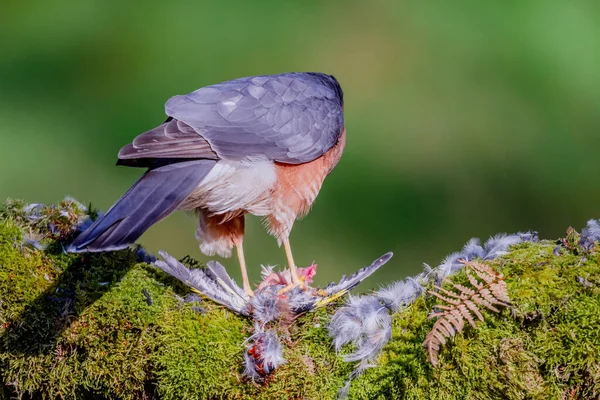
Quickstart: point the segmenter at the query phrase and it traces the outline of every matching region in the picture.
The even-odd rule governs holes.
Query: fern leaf
[[[476,291],[467,287],[463,285],[457,284],[453,284],[453,286],[461,292],[461,294],[460,298],[463,299],[467,298],[473,295]]]
[[[457,294],[451,291],[438,286],[435,287],[435,288],[446,295],[457,299],[461,299],[463,298],[459,295],[461,294]]]
[[[459,305],[458,304],[458,309],[462,317],[466,319],[473,328],[477,328],[474,320],[470,312],[470,311],[464,303],[463,303]]]
[[[442,330],[446,337],[451,337],[455,335],[456,331],[455,327],[447,320],[443,318],[439,319],[440,323],[440,330]]]
[[[484,322],[484,318],[474,302],[470,300],[466,300],[465,303],[465,304],[477,317],[481,322]]]
[[[482,295],[481,294],[477,294],[477,295],[473,297],[473,301],[477,304],[483,306],[491,311],[495,312],[499,312],[499,310],[495,307],[494,306],[492,302],[491,302]]]
[[[443,310],[452,310],[454,307],[442,305],[436,305],[436,308]],[[431,316],[439,313],[437,313],[433,314],[431,314],[429,318],[433,317]],[[440,313],[438,314],[442,314],[444,313]]]
[[[441,300],[447,303],[456,305],[460,304],[460,299],[453,299],[449,297],[438,294],[440,293],[430,291],[429,293],[437,297]]]
[[[461,315],[459,310],[456,308],[454,309],[453,309],[448,317],[449,322],[454,326],[457,332],[461,332],[464,328],[464,320]]]
[[[490,290],[495,297],[499,300],[504,303],[510,303],[510,299],[508,295],[508,291],[504,280],[494,283],[490,284]]]
[[[467,277],[471,285],[476,288],[479,289],[484,286],[473,276],[473,275],[469,270],[465,270]]]
[[[449,290],[434,285],[435,291],[429,291],[429,293],[441,300],[444,304],[438,304],[434,307],[437,311],[429,315],[429,319],[437,318],[431,330],[426,337],[423,345],[427,351],[427,357],[434,367],[438,366],[439,362],[437,357],[441,346],[445,344],[448,338],[453,337],[457,333],[463,332],[465,321],[472,327],[476,328],[476,319],[484,323],[484,317],[479,307],[483,307],[495,312],[499,312],[498,306],[508,306],[510,300],[503,275],[495,270],[489,265],[477,262],[458,260],[465,264],[465,270],[470,287],[466,285],[451,283],[453,288]]]
[[[468,268],[472,270],[483,280],[488,284],[493,282],[497,279],[503,279],[503,275],[501,273],[497,272],[488,265],[476,262],[470,262],[465,264]]]

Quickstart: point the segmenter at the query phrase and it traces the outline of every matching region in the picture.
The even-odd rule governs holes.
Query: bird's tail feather
[[[101,217],[92,224],[88,229],[78,236],[66,250],[70,252],[94,252],[120,250],[135,242],[150,226],[165,217],[177,208],[198,185],[210,171],[215,164],[214,160],[203,160],[177,162],[149,170]]]

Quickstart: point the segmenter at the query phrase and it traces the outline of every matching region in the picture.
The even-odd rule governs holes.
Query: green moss
[[[155,395],[164,399],[195,398],[273,399],[304,398],[309,399],[334,398],[354,367],[333,352],[325,327],[336,306],[301,316],[291,325],[278,327],[287,362],[259,385],[242,379],[244,342],[251,331],[251,321],[214,304],[203,302],[204,314],[197,312],[191,304],[180,302],[175,294],[184,295],[187,289],[151,266],[138,263],[134,250],[95,255],[64,255],[61,245],[71,237],[71,225],[84,214],[75,203],[43,208],[35,221],[28,219],[21,202],[9,202],[0,212],[0,397],[21,396],[52,398],[148,398]],[[514,306],[498,314],[485,312],[486,321],[474,329],[468,328],[441,349],[439,369],[431,368],[421,344],[435,321],[426,319],[436,300],[425,296],[393,318],[393,337],[378,359],[378,364],[353,382],[349,397],[360,399],[454,399],[595,398],[600,392],[600,257],[597,252],[579,254],[572,248],[555,257],[552,242],[518,245],[509,255],[492,263],[504,273]],[[22,245],[24,237],[34,238],[49,246],[44,252]],[[452,281],[465,282],[465,273],[459,273]]]

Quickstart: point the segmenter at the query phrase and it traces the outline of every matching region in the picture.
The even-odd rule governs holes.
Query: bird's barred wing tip
[[[214,265],[212,269],[189,269],[169,254],[161,250],[159,254],[163,260],[156,260],[155,265],[163,271],[181,281],[193,289],[212,300],[229,308],[234,311],[244,315],[248,315],[247,307],[248,299],[242,294],[238,293],[237,285],[227,276],[227,279],[223,279],[220,275],[219,268]]]
[[[393,254],[392,252],[388,252],[369,265],[360,269],[348,277],[344,276],[342,278],[337,284],[333,283],[329,284],[324,290],[328,298],[337,298],[348,292],[359,284],[385,264],[392,258]]]
[[[243,291],[227,273],[225,267],[217,261],[212,260],[207,263],[207,269],[215,280],[224,288],[228,291],[245,301],[249,300]]]

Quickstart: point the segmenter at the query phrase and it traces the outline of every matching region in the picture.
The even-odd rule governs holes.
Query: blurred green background
[[[164,120],[163,104],[170,96],[236,77],[292,71],[322,71],[336,75],[344,88],[348,138],[345,156],[327,181],[309,216],[295,225],[291,238],[297,264],[306,265],[315,260],[320,266],[317,283],[326,283],[367,264],[386,251],[395,251],[395,258],[364,285],[363,289],[419,272],[424,261],[436,266],[447,253],[460,249],[471,236],[486,238],[495,233],[537,229],[542,237],[558,238],[570,224],[580,229],[587,219],[600,216],[600,23],[600,3],[592,1],[511,1],[495,3],[478,1],[427,2],[379,1],[241,1],[201,2],[196,0],[148,1],[80,0],[59,1],[3,0],[0,15],[0,198],[23,198],[30,202],[54,203],[67,194],[105,210],[140,176],[141,170],[113,166],[120,147]],[[140,240],[153,252],[163,248],[177,256],[190,254],[203,260],[194,237],[195,218],[180,212],[150,229]],[[284,264],[284,251],[264,232],[257,217],[249,217],[245,246],[252,279],[259,280],[259,264]],[[225,261],[235,277],[240,277],[235,259]]]

